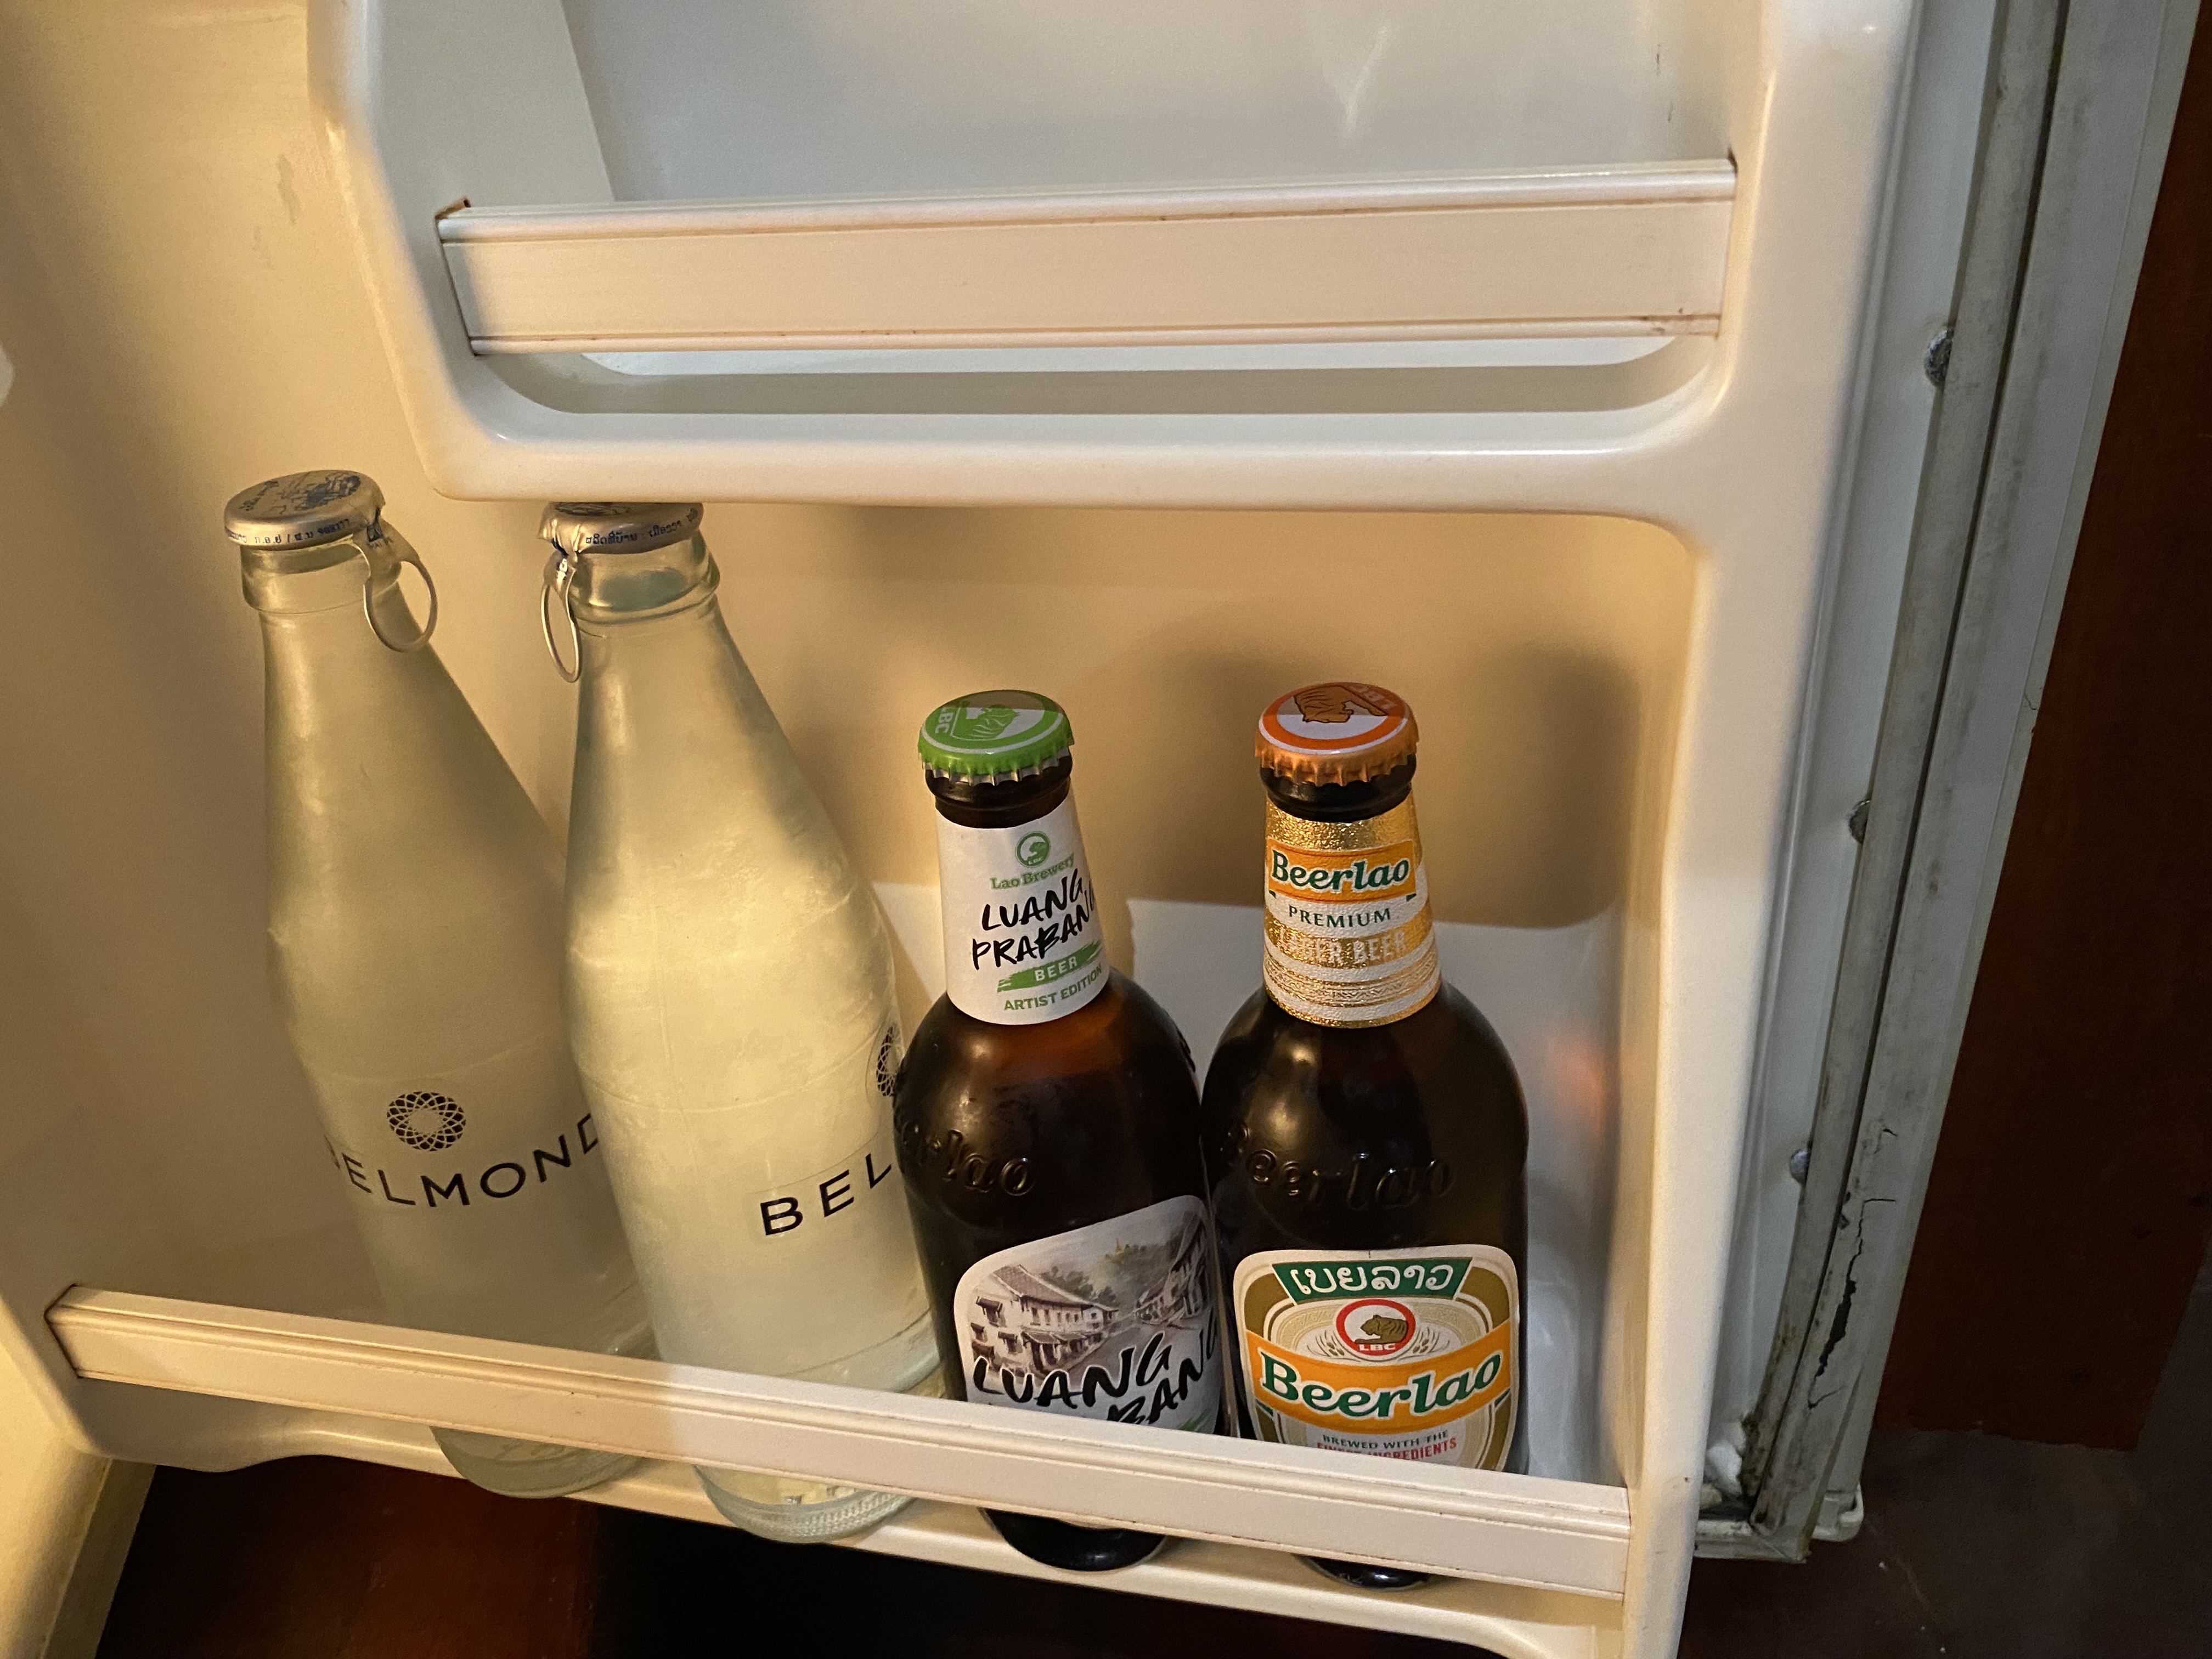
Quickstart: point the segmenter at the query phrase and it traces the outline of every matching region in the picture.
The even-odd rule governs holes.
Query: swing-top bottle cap
[[[284,475],[259,483],[235,494],[225,507],[223,520],[226,535],[240,546],[259,548],[304,548],[343,538],[377,522],[385,501],[376,482],[359,471],[319,470]]]
[[[645,552],[686,539],[696,532],[704,514],[702,502],[550,502],[544,510],[539,532],[542,538],[569,554]]]
[[[949,702],[933,710],[921,725],[917,749],[928,772],[975,779],[1010,778],[1033,772],[1067,754],[1072,747],[1072,725],[1065,711],[1052,699],[1028,690],[999,690],[974,693]]]
[[[1322,785],[1353,783],[1385,775],[1406,764],[1416,752],[1418,729],[1412,710],[1403,699],[1380,686],[1354,682],[1326,682],[1298,688],[1271,704],[1260,718],[1255,754],[1267,771]]]

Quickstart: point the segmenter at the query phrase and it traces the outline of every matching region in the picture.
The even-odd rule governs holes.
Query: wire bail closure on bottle
[[[541,594],[541,629],[556,671],[566,683],[575,684],[580,678],[580,637],[570,604],[570,594],[578,563],[576,557],[566,550],[557,550],[549,560],[544,568]],[[551,614],[551,604],[556,598],[572,642],[570,654],[565,661],[557,643]]]
[[[435,585],[420,556],[397,530],[384,523],[380,516],[362,531],[349,538],[357,549],[368,571],[362,591],[364,614],[379,642],[395,653],[408,653],[420,649],[428,643],[438,623],[439,604]],[[399,567],[411,564],[422,578],[428,595],[428,615],[410,638],[396,640],[387,633],[377,611],[376,597],[380,578],[390,577],[396,592]]]

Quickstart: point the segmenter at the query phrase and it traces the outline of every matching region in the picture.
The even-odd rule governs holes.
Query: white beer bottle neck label
[[[946,994],[960,1011],[989,1023],[1012,1025],[1041,1024],[1071,1013],[1092,1000],[1105,987],[1108,967],[1097,910],[1072,795],[1042,817],[1007,828],[973,828],[938,815]]]

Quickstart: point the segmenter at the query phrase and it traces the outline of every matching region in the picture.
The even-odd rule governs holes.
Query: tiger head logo
[[[1328,683],[1305,687],[1294,693],[1294,701],[1301,718],[1315,724],[1343,724],[1358,715],[1382,718],[1389,713],[1363,691],[1340,683]]]
[[[1376,1313],[1368,1316],[1361,1327],[1360,1334],[1366,1341],[1382,1346],[1396,1346],[1404,1345],[1410,1334],[1410,1323],[1407,1318]]]

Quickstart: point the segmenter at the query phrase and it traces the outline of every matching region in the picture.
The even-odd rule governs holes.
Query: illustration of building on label
[[[1194,1215],[1163,1243],[1126,1243],[1094,1262],[1043,1265],[1010,1261],[996,1266],[970,1293],[973,1315],[968,1321],[970,1365],[980,1360],[1019,1391],[1022,1384],[1073,1371],[1119,1340],[1141,1347],[1151,1335],[1188,1329],[1210,1318],[1205,1228]]]

